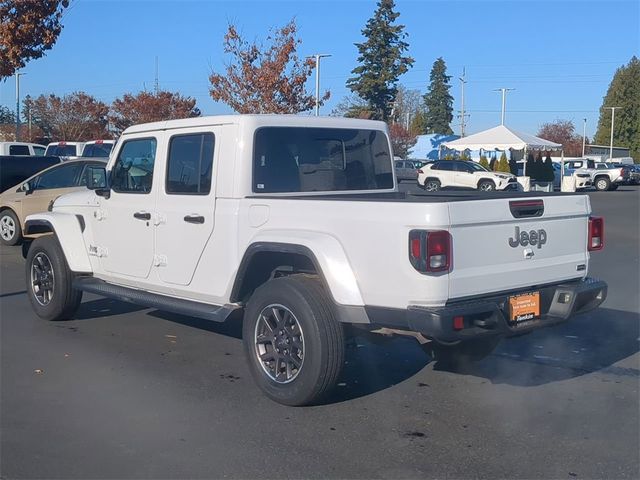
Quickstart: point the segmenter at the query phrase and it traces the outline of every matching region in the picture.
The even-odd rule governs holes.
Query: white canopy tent
[[[552,151],[562,150],[562,145],[528,134],[515,131],[504,125],[500,125],[490,129],[479,132],[475,134],[452,141],[442,143],[441,147],[459,151],[471,150],[490,151],[523,150],[523,175],[526,175],[526,161],[527,151],[535,150]]]

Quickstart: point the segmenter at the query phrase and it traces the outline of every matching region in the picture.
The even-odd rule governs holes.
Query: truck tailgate
[[[568,195],[533,198],[528,198],[524,201],[543,201],[544,210],[541,216],[527,216],[530,212],[519,210],[514,204],[516,215],[525,214],[523,218],[515,218],[510,203],[524,200],[516,198],[492,199],[450,203],[449,208],[453,253],[453,267],[449,276],[449,299],[453,300],[486,293],[512,290],[583,277],[587,274],[588,255],[587,251],[588,217],[591,209],[587,195]]]

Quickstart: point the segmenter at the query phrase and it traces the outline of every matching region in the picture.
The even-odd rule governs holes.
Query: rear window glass
[[[99,144],[87,144],[84,148],[82,156],[85,157],[109,157],[110,153],[112,149],[113,145],[112,143],[105,143]]]
[[[47,147],[46,154],[48,156],[52,155],[53,156],[77,156],[76,149],[76,145],[52,145]]]
[[[255,135],[254,152],[253,191],[257,193],[335,191],[393,189],[392,163],[387,137],[383,131],[371,130],[291,127],[265,127],[257,130]]]
[[[9,152],[10,155],[30,155],[29,147],[26,145],[10,145]]]

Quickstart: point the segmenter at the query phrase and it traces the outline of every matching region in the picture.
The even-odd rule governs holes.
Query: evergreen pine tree
[[[394,11],[395,4],[394,0],[379,0],[373,16],[368,20],[362,33],[366,38],[365,42],[355,44],[359,52],[358,61],[359,65],[351,71],[355,76],[347,80],[347,87],[361,98],[367,101],[375,119],[385,120],[389,118],[394,100],[397,92],[397,83],[400,76],[408,71],[414,62],[413,58],[403,55],[408,48],[408,44],[405,40],[407,34],[404,30],[404,25],[393,25],[400,14]]]
[[[481,155],[479,162],[479,164],[489,170],[489,163],[486,156],[485,155]]]
[[[440,57],[434,63],[430,75],[430,83],[428,91],[424,96],[424,100],[426,109],[426,115],[427,133],[448,134],[453,134],[450,124],[453,119],[453,98],[450,93],[450,86],[449,82],[451,77],[446,74],[446,65],[444,60]]]
[[[610,142],[611,118],[611,111],[608,107],[621,107],[615,111],[614,134],[614,146],[630,147],[630,153],[636,162],[640,161],[640,60],[634,55],[628,64],[618,69],[612,79],[600,110],[600,117],[594,143],[608,146]]]
[[[497,162],[497,167],[496,171],[505,173],[509,173],[510,172],[509,165],[506,154],[506,152],[503,152],[500,157],[500,159],[498,163]]]
[[[532,179],[536,177],[534,177],[535,169],[535,165],[534,158],[532,153],[528,153],[526,161],[526,176],[533,178]]]

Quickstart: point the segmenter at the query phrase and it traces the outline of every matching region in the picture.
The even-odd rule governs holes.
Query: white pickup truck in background
[[[94,168],[89,175],[93,190],[61,196],[49,212],[28,216],[25,234],[45,234],[25,246],[27,288],[33,309],[45,320],[72,318],[84,291],[214,321],[225,321],[233,312],[243,315],[243,341],[253,376],[265,395],[286,405],[303,405],[319,401],[336,383],[344,362],[346,324],[372,331],[383,327],[416,333],[430,340],[437,359],[481,358],[492,351],[500,339],[558,323],[601,304],[607,295],[607,284],[587,277],[590,252],[604,247],[603,219],[592,217],[587,195],[468,191],[411,194],[398,191],[387,127],[381,121],[293,116],[245,115],[194,118],[129,127],[119,140],[106,169]]]

